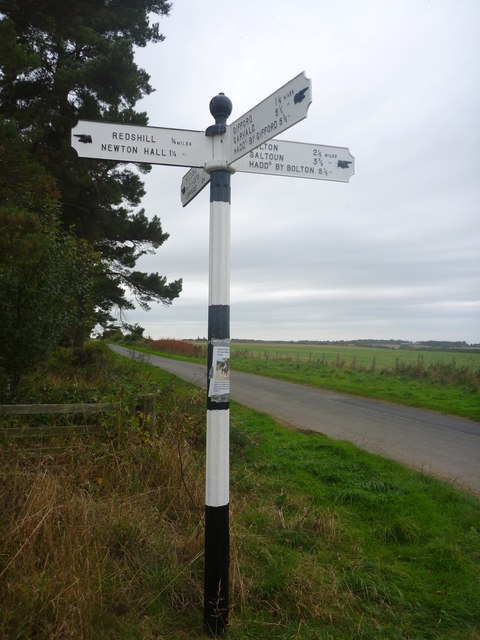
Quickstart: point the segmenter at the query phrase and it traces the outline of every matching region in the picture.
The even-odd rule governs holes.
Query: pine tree
[[[87,241],[102,257],[103,266],[95,287],[96,320],[104,324],[110,320],[113,306],[123,310],[134,306],[127,296],[129,291],[145,310],[154,301],[168,304],[181,293],[181,279],[168,284],[165,277],[157,273],[146,274],[135,270],[136,261],[146,253],[156,250],[169,236],[163,232],[158,215],[148,219],[144,210],[138,210],[144,191],[141,174],[150,171],[148,164],[135,166],[109,161],[100,161],[78,158],[70,145],[71,130],[79,119],[86,119],[146,125],[147,115],[133,110],[137,101],[152,91],[147,73],[135,64],[133,48],[164,40],[156,25],[149,22],[150,15],[168,16],[170,4],[164,0],[71,0],[65,3],[54,0],[0,0],[0,117],[16,128],[23,144],[54,178],[60,192],[61,216],[65,229],[74,228],[78,237]],[[79,325],[89,325],[89,312],[79,314]]]

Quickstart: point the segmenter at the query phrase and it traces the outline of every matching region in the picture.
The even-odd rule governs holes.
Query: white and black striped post
[[[207,415],[206,470],[205,553],[204,610],[204,623],[206,632],[214,636],[222,634],[228,623],[229,588],[229,409],[230,387],[229,383],[230,351],[230,173],[225,160],[226,152],[224,141],[226,130],[226,121],[232,110],[232,103],[225,95],[219,94],[210,101],[210,110],[217,123],[207,129],[206,134],[212,137],[213,159],[206,167],[210,175],[209,304],[208,314]]]

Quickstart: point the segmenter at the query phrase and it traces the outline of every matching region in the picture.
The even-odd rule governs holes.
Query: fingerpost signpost
[[[210,181],[209,281],[208,307],[207,406],[205,528],[204,622],[206,631],[213,636],[221,635],[228,625],[229,595],[229,464],[230,336],[230,232],[231,174],[237,171],[335,181],[348,182],[354,171],[354,159],[346,148],[277,140],[276,136],[305,118],[312,100],[310,79],[301,73],[232,123],[227,125],[233,103],[223,94],[216,95],[210,102],[210,111],[216,122],[204,132],[86,121],[80,121],[72,131],[72,146],[80,157],[127,162],[157,164],[191,167],[181,182],[181,203],[185,207]]]

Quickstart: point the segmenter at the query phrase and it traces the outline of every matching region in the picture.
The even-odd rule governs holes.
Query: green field
[[[415,366],[420,364],[426,367],[437,364],[455,366],[459,368],[468,368],[474,371],[480,371],[480,353],[444,351],[437,351],[422,349],[399,349],[375,347],[344,346],[334,345],[308,345],[296,343],[254,342],[239,342],[232,341],[231,348],[233,357],[240,355],[250,358],[282,360],[293,361],[302,363],[321,362],[328,364],[335,365],[340,363],[348,367],[356,366],[370,369],[374,363],[377,369],[393,369],[404,366]]]

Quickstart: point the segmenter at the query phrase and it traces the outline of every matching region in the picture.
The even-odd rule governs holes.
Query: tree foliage
[[[163,38],[156,25],[149,22],[150,15],[168,15],[171,6],[164,0],[74,0],[62,3],[55,0],[0,0],[0,116],[15,127],[23,144],[54,178],[59,191],[60,213],[64,229],[71,229],[102,257],[103,268],[96,278],[94,303],[97,310],[97,321],[109,321],[112,307],[133,308],[132,297],[146,310],[153,301],[169,304],[181,292],[181,279],[168,284],[165,275],[141,273],[134,268],[140,256],[158,249],[168,237],[156,215],[149,220],[143,210],[137,210],[144,195],[141,173],[151,169],[146,165],[136,167],[119,163],[78,158],[70,144],[71,130],[80,118],[142,125],[147,123],[146,114],[134,111],[135,102],[152,91],[147,73],[134,62],[134,50],[151,42],[160,42]],[[87,311],[79,316],[79,322],[85,323]]]
[[[0,204],[0,343],[2,347],[0,351],[0,379],[9,382],[13,393],[22,374],[46,358],[65,333],[72,330],[76,323],[79,309],[87,306],[93,293],[94,273],[100,269],[99,260],[88,243],[63,229],[59,219],[59,195],[54,181],[40,164],[35,161],[22,145],[18,135],[12,125],[0,123]]]

